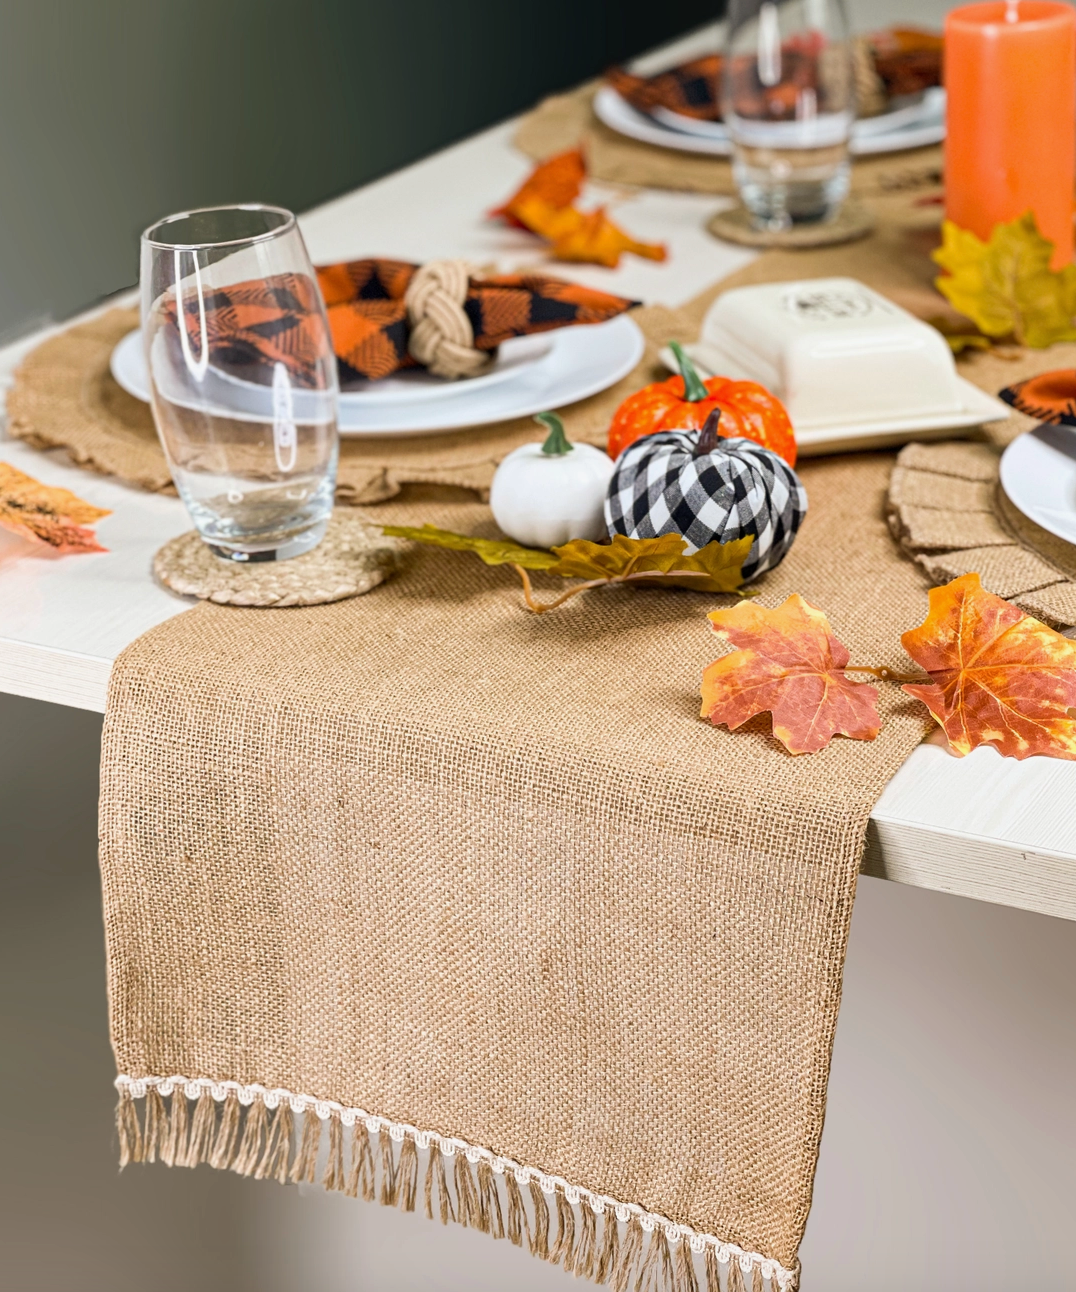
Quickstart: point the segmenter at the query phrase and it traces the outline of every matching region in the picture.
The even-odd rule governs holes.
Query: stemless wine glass
[[[200,535],[218,557],[239,561],[286,559],[312,549],[324,535],[333,502],[338,453],[337,416],[338,375],[325,310],[312,266],[294,216],[281,208],[253,204],[202,209],[170,216],[147,228],[141,241],[141,303],[143,342],[155,420],[177,489]]]
[[[798,224],[833,218],[847,194],[850,180],[849,142],[854,116],[854,83],[848,27],[841,0],[730,0],[723,80],[723,114],[733,146],[734,177],[740,196],[756,227],[776,231]]]

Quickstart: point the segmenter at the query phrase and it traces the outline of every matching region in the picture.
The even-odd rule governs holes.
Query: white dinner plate
[[[1035,523],[1061,539],[1076,544],[1076,428],[1057,425],[1043,424],[1017,438],[1004,450],[1000,465],[1000,478],[1003,489],[1014,506]]]
[[[593,104],[595,113],[604,124],[625,136],[666,148],[725,157],[732,151],[726,128],[722,123],[696,121],[664,109],[655,109],[652,115],[637,110],[609,85],[596,93]],[[856,155],[878,154],[925,146],[943,141],[945,134],[945,108],[944,89],[927,91],[921,104],[875,118],[865,118],[853,124],[850,151]]]
[[[341,392],[344,397],[361,396],[365,407],[377,404],[409,404],[442,396],[450,384],[421,368],[404,370],[380,381],[357,381]],[[554,340],[549,332],[511,338],[501,345],[491,367],[480,376],[468,379],[468,390],[473,391],[497,384],[516,375],[523,366],[539,362],[549,351]],[[110,359],[111,371],[118,384],[137,398],[148,400],[140,328],[120,340]],[[220,376],[230,382],[245,385],[254,385],[222,372]]]
[[[501,349],[516,349],[492,382],[487,377],[452,383],[432,378],[412,383],[401,377],[387,397],[378,391],[373,399],[365,389],[340,393],[338,428],[343,435],[405,436],[488,424],[565,406],[605,389],[628,374],[642,358],[645,342],[637,325],[628,315],[622,315],[601,324],[571,326],[535,336],[514,339]],[[125,336],[112,352],[110,367],[115,380],[130,394],[148,403],[149,387],[140,331]]]

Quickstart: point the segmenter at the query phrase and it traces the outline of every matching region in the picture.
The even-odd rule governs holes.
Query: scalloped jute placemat
[[[980,574],[983,586],[1051,626],[1062,629],[1076,626],[1076,548],[1027,519],[1008,499],[998,479],[1000,452],[994,445],[970,442],[907,445],[899,454],[890,479],[887,502],[889,525],[902,548],[921,566],[936,585],[973,571]]]
[[[21,363],[6,401],[9,434],[41,449],[63,448],[77,464],[152,491],[174,493],[169,470],[156,433],[150,406],[122,391],[110,373],[109,362],[114,346],[140,323],[138,310],[114,309],[45,340]],[[497,464],[512,450],[540,436],[532,418],[522,417],[490,425],[410,438],[341,436],[336,501],[345,505],[366,505],[386,501],[410,483],[466,487],[486,496]],[[564,416],[570,439],[604,446],[608,424],[618,403],[654,375],[665,375],[656,354],[670,335],[686,342],[696,335],[691,322],[661,305],[634,309],[631,315],[647,339],[644,355],[636,369],[608,389],[572,405]]]
[[[256,608],[282,608],[325,604],[361,595],[382,583],[396,568],[399,544],[383,535],[379,526],[369,524],[359,513],[337,508],[332,514],[324,537],[315,549],[287,560],[244,563],[218,558],[194,530],[167,542],[154,556],[154,576],[173,592],[220,604]]]

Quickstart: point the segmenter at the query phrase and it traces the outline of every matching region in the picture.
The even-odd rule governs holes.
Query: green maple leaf
[[[1049,268],[1055,246],[1039,232],[1032,212],[1009,223],[996,225],[988,243],[949,221],[943,223],[943,244],[932,257],[948,273],[936,279],[936,285],[957,310],[972,320],[985,335],[993,337],[1012,336],[1020,343],[1039,349],[1059,341],[1076,339],[1076,266],[1067,266],[1060,273]]]
[[[461,535],[428,524],[421,527],[401,526],[382,526],[382,530],[387,536],[398,537],[455,550],[472,552],[488,565],[515,564],[527,569],[540,570],[549,568],[556,564],[557,558],[549,551],[526,548],[509,540],[487,539]]]

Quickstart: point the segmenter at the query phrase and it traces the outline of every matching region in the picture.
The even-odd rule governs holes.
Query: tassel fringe
[[[262,1100],[256,1100],[250,1105],[245,1121],[243,1135],[238,1152],[232,1165],[232,1169],[239,1174],[249,1176],[254,1175],[264,1152],[268,1130],[268,1111]]]
[[[322,1182],[324,1189],[332,1191],[345,1191],[346,1181],[343,1154],[343,1127],[337,1115],[329,1118],[329,1150]]]
[[[321,1182],[326,1189],[414,1212],[418,1206],[421,1149],[428,1154],[422,1189],[426,1217],[457,1223],[509,1241],[579,1277],[610,1286],[613,1292],[700,1292],[700,1268],[707,1292],[795,1292],[799,1271],[612,1198],[596,1194],[464,1142],[325,1101],[256,1086],[179,1077],[134,1079],[120,1076],[116,1117],[120,1165],[160,1160],[170,1166],[194,1167],[202,1163],[258,1179],[314,1184],[325,1127],[328,1150]],[[296,1134],[295,1113],[302,1114],[301,1134]],[[550,1241],[554,1208],[556,1229]]]
[[[345,1186],[345,1193],[352,1197],[361,1197],[366,1201],[373,1201],[375,1196],[375,1166],[369,1140],[368,1130],[364,1122],[358,1121],[354,1124],[352,1141],[351,1164]]]
[[[533,1228],[530,1248],[531,1254],[543,1260],[549,1260],[548,1234],[549,1228],[549,1215],[544,1193],[537,1179],[530,1181],[529,1188],[533,1211]]]
[[[508,1198],[507,1237],[515,1246],[531,1246],[530,1227],[529,1221],[523,1201],[519,1182],[513,1170],[508,1170],[505,1174],[506,1193]]]
[[[619,1222],[612,1208],[605,1210],[604,1219],[602,1247],[595,1274],[595,1281],[601,1285],[611,1281],[619,1259]]]
[[[413,1212],[416,1207],[418,1188],[419,1165],[417,1147],[413,1139],[405,1137],[401,1144],[397,1175],[397,1203],[403,1211]]]

